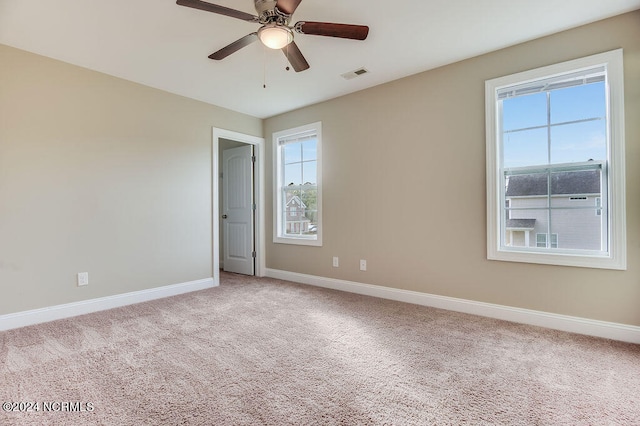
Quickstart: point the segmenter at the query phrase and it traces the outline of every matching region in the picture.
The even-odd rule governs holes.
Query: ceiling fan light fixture
[[[272,49],[281,49],[293,41],[293,32],[287,27],[273,23],[265,25],[258,30],[258,37],[264,45]]]

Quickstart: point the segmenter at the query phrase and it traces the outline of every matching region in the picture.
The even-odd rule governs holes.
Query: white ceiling
[[[287,62],[282,52],[266,49],[258,42],[244,48],[221,61],[207,59],[209,54],[257,29],[259,25],[212,13],[176,5],[174,0],[0,0],[0,43],[18,48],[261,118],[271,116],[525,41],[640,8],[640,0],[413,0],[381,2],[370,0],[303,0],[291,21],[306,20],[368,25],[371,31],[366,41],[358,41],[297,34],[295,40],[312,68],[302,72],[286,71]],[[254,14],[253,0],[208,0],[213,3]],[[364,67],[370,72],[351,80],[344,80],[341,74]]]

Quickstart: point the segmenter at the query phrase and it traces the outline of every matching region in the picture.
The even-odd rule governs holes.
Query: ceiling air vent
[[[364,68],[359,68],[359,69],[349,72],[345,73],[341,75],[344,79],[349,80],[365,74],[369,71]]]

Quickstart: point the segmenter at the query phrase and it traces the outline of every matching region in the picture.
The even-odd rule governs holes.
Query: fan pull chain
[[[266,48],[263,47],[263,88],[266,89],[266,62],[267,56]]]
[[[286,45],[286,52],[287,64],[290,63],[289,52],[289,47],[291,43],[290,43]],[[289,65],[288,64],[285,68],[286,71],[289,71],[290,69]]]

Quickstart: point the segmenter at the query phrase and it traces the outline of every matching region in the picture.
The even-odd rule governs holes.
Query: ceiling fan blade
[[[295,11],[301,2],[301,0],[277,0],[276,7],[282,12],[288,15],[292,15]]]
[[[369,28],[368,26],[344,24],[320,22],[308,22],[303,21],[295,23],[295,31],[299,33],[305,34],[325,36],[335,37],[359,40],[364,40],[368,37]]]
[[[303,71],[309,68],[310,66],[306,60],[296,44],[293,41],[281,49],[287,58],[293,69],[297,72]]]
[[[252,43],[259,39],[256,31],[245,36],[230,44],[215,52],[209,56],[210,59],[219,60],[223,59],[235,52]]]
[[[193,8],[215,13],[239,19],[250,22],[258,22],[258,17],[250,14],[233,9],[218,5],[213,4],[199,0],[178,0],[175,2],[179,5]]]

